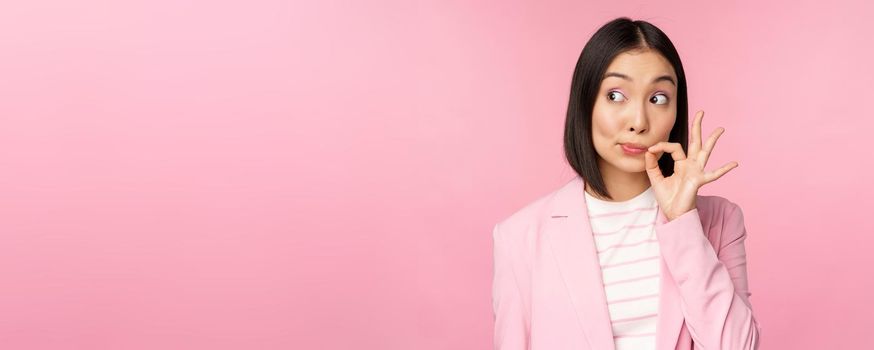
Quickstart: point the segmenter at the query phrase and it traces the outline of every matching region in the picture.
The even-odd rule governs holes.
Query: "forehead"
[[[624,52],[616,56],[607,68],[607,72],[615,72],[627,75],[634,80],[635,83],[648,82],[654,77],[665,75],[676,77],[673,67],[667,59],[658,52],[650,50],[644,51],[634,51]],[[619,78],[610,78],[614,80]]]

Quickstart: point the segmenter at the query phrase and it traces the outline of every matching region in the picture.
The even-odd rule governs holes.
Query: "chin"
[[[639,159],[634,159],[625,157],[625,158],[621,160],[618,164],[614,163],[615,167],[625,172],[634,173],[645,172],[645,161],[642,157]]]

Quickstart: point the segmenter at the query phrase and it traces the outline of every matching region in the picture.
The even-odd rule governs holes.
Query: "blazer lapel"
[[[680,305],[681,301],[678,289],[669,271],[664,259],[661,259],[660,288],[659,313],[657,321],[656,331],[656,350],[675,350],[677,346],[679,334],[684,321],[684,317]],[[659,216],[663,215],[660,208]]]
[[[593,349],[615,350],[611,323],[605,295],[600,265],[589,221],[584,194],[584,182],[579,175],[557,190],[547,214],[546,233],[567,289],[581,328]],[[683,319],[678,292],[663,260],[661,264],[660,299],[656,341],[658,350],[674,350]],[[659,207],[657,224],[668,221]]]
[[[607,306],[600,266],[588,216],[584,195],[584,186],[581,177],[577,176],[561,188],[555,195],[548,218],[549,227],[546,232],[567,288],[580,325],[593,349],[615,350],[611,323]]]
[[[684,319],[680,305],[681,301],[678,288],[663,258],[662,257],[660,272],[660,288],[659,313],[657,321],[656,350],[675,350],[678,342],[678,338]],[[656,222],[657,225],[669,222],[659,206]]]

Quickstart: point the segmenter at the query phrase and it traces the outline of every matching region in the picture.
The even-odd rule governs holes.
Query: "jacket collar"
[[[579,322],[592,348],[615,350],[611,323],[607,306],[600,266],[588,217],[588,211],[584,194],[585,182],[578,175],[557,190],[547,210],[546,225],[546,232]],[[684,318],[680,306],[679,292],[665,262],[661,259],[659,314],[657,322],[656,350],[674,350],[676,346]],[[657,216],[657,225],[668,222],[660,207]]]

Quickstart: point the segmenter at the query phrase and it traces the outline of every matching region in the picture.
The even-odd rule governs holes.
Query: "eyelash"
[[[617,102],[619,101],[614,101],[611,99],[610,98],[610,94],[615,93],[623,94],[619,91],[615,90],[612,90],[608,92],[606,96],[609,102]],[[670,100],[670,99],[666,94],[662,93],[657,93],[656,95],[652,95],[654,96],[661,95],[665,97],[666,101],[666,102],[661,105],[667,105]]]

